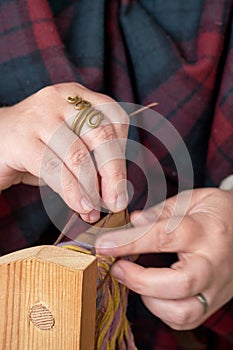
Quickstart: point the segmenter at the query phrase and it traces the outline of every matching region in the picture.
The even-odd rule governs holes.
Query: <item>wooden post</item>
[[[0,308],[1,312],[0,323],[0,350],[94,350],[95,315],[96,305],[96,257],[54,246],[40,246],[19,251],[0,258]]]

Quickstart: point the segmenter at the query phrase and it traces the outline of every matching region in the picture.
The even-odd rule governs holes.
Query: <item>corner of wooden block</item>
[[[54,246],[39,246],[15,252],[0,258],[0,272],[1,276],[0,293],[0,305],[3,317],[0,318],[0,348],[23,350],[49,349],[53,350],[81,350],[81,344],[85,342],[85,349],[94,349],[95,316],[96,302],[96,257]],[[88,339],[83,339],[86,335]]]

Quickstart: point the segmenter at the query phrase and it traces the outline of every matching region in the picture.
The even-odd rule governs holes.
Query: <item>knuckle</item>
[[[167,217],[171,217],[175,214],[174,212],[174,208],[173,206],[166,203],[164,207],[163,208],[163,214]]]
[[[102,104],[108,106],[106,105],[111,105],[111,110],[110,112],[117,115],[118,117],[118,121],[127,123],[128,125],[129,120],[129,116],[121,106],[118,102],[111,97],[107,95],[100,93],[96,93],[98,92],[92,94],[95,96],[96,101],[98,101],[97,105],[101,105]],[[108,108],[107,111],[109,111]],[[104,113],[104,110],[103,111]]]
[[[56,95],[58,90],[56,86],[57,85],[50,85],[46,86],[41,89],[36,93],[39,94],[43,96],[48,96],[52,95],[56,93]]]
[[[110,124],[102,126],[101,125],[98,129],[98,133],[97,136],[99,140],[103,141],[107,141],[112,140],[116,138],[115,132],[113,126]]]
[[[73,82],[75,83],[71,83],[74,88],[75,89],[82,91],[90,91],[90,90],[81,84],[77,82]]]
[[[52,157],[49,158],[44,162],[43,167],[44,172],[45,172],[50,175],[54,173],[55,172],[56,172],[61,169],[61,162],[58,158]]]
[[[88,153],[83,147],[79,147],[71,152],[70,157],[69,155],[71,166],[74,170],[75,169],[79,167],[84,164],[88,163]]]
[[[62,191],[64,195],[65,198],[68,198],[70,193],[73,193],[74,189],[74,183],[72,179],[68,177],[68,178],[63,179],[62,184]]]
[[[100,104],[103,103],[116,103],[116,101],[112,98],[109,96],[105,94],[96,92],[95,94]]]
[[[122,179],[122,180],[126,178],[126,173],[122,170],[124,169],[115,169],[117,170],[113,170],[111,174],[111,177],[115,179]]]

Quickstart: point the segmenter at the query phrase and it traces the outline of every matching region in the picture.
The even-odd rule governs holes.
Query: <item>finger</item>
[[[32,140],[30,150],[25,148],[24,156],[21,167],[28,171],[35,176],[42,178],[45,183],[61,196],[70,208],[79,213],[90,213],[92,210],[91,200],[77,181],[77,180],[64,164],[60,158],[48,147],[39,140]]]
[[[3,177],[1,177],[0,182],[0,188],[8,187],[14,185],[21,183],[33,186],[37,186],[42,185],[42,184],[38,177],[26,172],[15,171],[15,169],[8,169],[10,170],[6,173],[5,171],[5,178],[6,180],[4,181]],[[5,185],[4,183],[5,181]]]
[[[81,137],[87,146],[89,150],[94,152],[94,154],[98,170],[101,177],[101,192],[103,200],[108,209],[115,211],[120,211],[125,208],[126,208],[128,200],[126,182],[126,174],[125,147],[127,138],[129,119],[128,115],[125,112],[115,101],[104,95],[92,92],[89,90],[79,86],[78,84],[73,84],[73,88],[81,91],[81,97],[92,103],[92,107],[103,112],[104,118],[96,129],[91,129],[87,127],[86,122],[81,129]],[[68,125],[71,125],[70,119],[66,118]],[[64,96],[63,86],[61,88],[61,92]]]
[[[97,221],[99,218],[99,213],[93,206],[92,201],[82,186],[73,175],[60,158],[55,154],[47,148],[46,150],[46,154],[43,158],[43,162],[41,168],[41,175],[45,182],[56,192],[60,194],[60,195],[70,208],[81,214],[88,213],[88,217],[89,221]]]
[[[81,219],[87,222],[94,223],[99,220],[100,216],[100,212],[94,209],[89,213],[87,214],[80,214]]]
[[[142,299],[146,307],[155,315],[159,318],[163,320],[166,324],[172,325],[173,329],[181,330],[190,329],[200,324],[204,321],[203,307],[196,297],[192,297],[183,299],[175,300],[160,299],[142,296]]]
[[[126,185],[126,173],[125,150],[125,139],[120,139],[118,138],[113,125],[105,121],[104,124],[82,136],[83,141],[87,144],[89,149],[93,151],[97,167],[101,180],[101,188],[102,198],[107,208],[113,211],[120,211],[126,207],[128,199]]]
[[[169,226],[170,218],[153,223],[124,230],[110,232],[102,234],[96,241],[96,248],[98,253],[117,256],[122,256],[131,254],[135,254],[157,252],[191,252],[196,249],[198,249],[204,240],[203,229],[198,222],[196,222],[191,216],[187,216],[182,219],[178,217],[177,220],[181,221],[177,226],[173,232],[167,233],[167,229]]]
[[[131,213],[131,221],[134,226],[141,226],[153,222],[160,220],[170,219],[168,226],[167,231],[173,231],[175,227],[179,224],[181,220],[185,215],[188,209],[189,209],[190,201],[192,195],[192,191],[183,191],[177,195],[173,196],[150,208],[139,212]]]
[[[135,226],[142,226],[157,222],[158,220],[162,220],[167,219],[172,215],[172,211],[165,200],[157,205],[152,207],[151,208],[139,211],[135,211],[131,213],[130,218],[131,223]]]
[[[37,186],[42,185],[42,181],[40,181],[40,179],[36,176],[33,175],[29,173],[23,173],[22,176],[21,182],[24,184],[35,186]]]
[[[99,189],[96,170],[91,157],[89,151],[81,139],[76,136],[67,126],[65,123],[61,123],[61,125],[53,132],[53,136],[46,142],[48,145],[66,165],[67,167],[77,180],[88,195],[91,200],[92,208],[98,211],[100,206],[99,203]]]
[[[106,114],[102,123],[95,129],[89,128],[85,123],[81,130],[81,138],[89,151],[93,151],[96,163],[101,179],[101,193],[104,202],[111,211],[119,211],[127,206],[126,177],[126,170],[125,155],[124,153],[127,133],[125,130],[121,141],[118,140],[119,133],[123,134],[123,126],[120,124],[118,115],[116,115],[116,108],[111,109],[115,111],[114,117],[110,117],[118,121],[116,129],[111,121]],[[62,120],[66,121],[67,125],[70,127],[74,119],[73,106],[66,103],[67,107],[66,114],[63,107],[63,113],[58,117]],[[46,144],[48,141],[48,137],[51,133],[51,125],[47,137],[42,137],[42,139]],[[88,172],[88,177],[85,177],[87,182],[88,178],[93,185],[92,177]],[[92,102],[95,94],[92,93],[87,99]],[[94,192],[90,190],[90,186],[85,187],[83,188],[89,189],[91,193],[99,193],[95,190]],[[86,90],[84,98],[89,95]],[[66,117],[66,115],[71,115],[72,112],[73,117]],[[83,89],[81,93],[85,93]],[[95,103],[92,104],[95,108]],[[54,125],[52,130],[55,130]]]
[[[213,276],[211,268],[208,261],[203,257],[192,255],[178,263],[170,268],[145,268],[129,261],[121,260],[117,261],[113,266],[110,273],[120,282],[124,284],[129,288],[141,295],[158,298],[169,299],[181,299],[196,295],[199,291],[207,288],[210,284]]]

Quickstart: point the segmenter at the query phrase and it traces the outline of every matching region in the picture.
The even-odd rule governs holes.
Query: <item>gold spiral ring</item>
[[[74,108],[79,111],[77,115],[75,117],[72,124],[71,128],[74,133],[79,136],[80,136],[81,130],[85,122],[87,124],[89,128],[96,128],[100,125],[101,121],[105,118],[102,112],[93,108],[90,102],[82,99],[80,96],[70,97],[70,95],[67,99],[68,102],[74,105]]]

